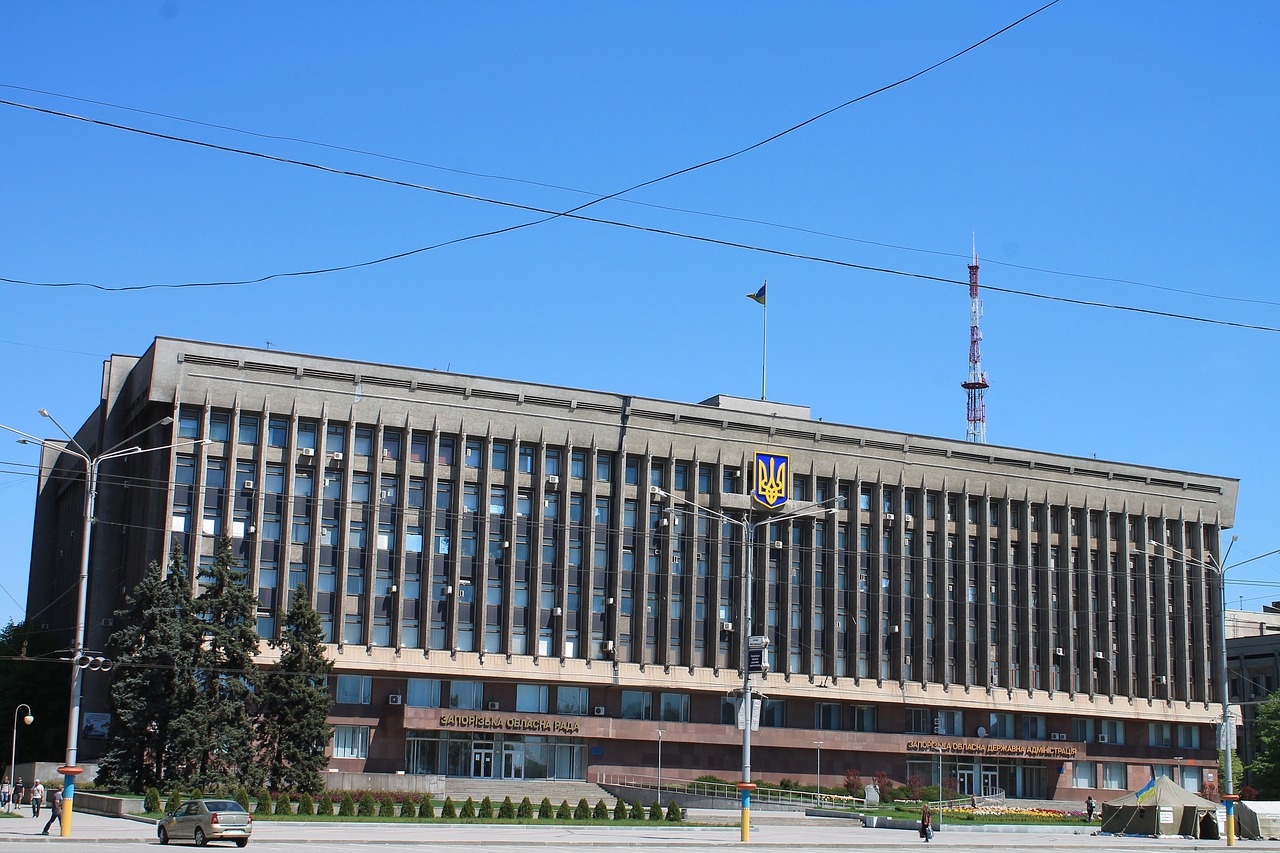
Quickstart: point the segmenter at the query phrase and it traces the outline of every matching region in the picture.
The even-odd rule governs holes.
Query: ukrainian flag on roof
[[[747,294],[747,297],[755,301],[761,305],[766,305],[766,295],[767,283],[760,287],[759,290],[753,294],[751,293]]]

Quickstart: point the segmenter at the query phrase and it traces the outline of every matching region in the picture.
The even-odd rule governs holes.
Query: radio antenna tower
[[[970,336],[968,378],[961,386],[967,391],[967,424],[966,441],[976,443],[986,443],[986,426],[984,394],[989,385],[981,364],[981,340],[980,319],[982,315],[982,306],[979,294],[979,267],[975,236],[972,263],[968,265],[970,302]]]

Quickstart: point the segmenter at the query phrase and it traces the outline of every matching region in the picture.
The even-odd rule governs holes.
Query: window
[[[507,471],[509,468],[510,452],[510,445],[504,442],[494,442],[492,449],[492,466],[495,471]]]
[[[260,421],[258,417],[253,415],[242,415],[239,422],[238,439],[239,443],[252,446],[257,444],[259,439],[259,429]]]
[[[517,684],[516,705],[516,712],[547,713],[549,705],[549,688],[545,685]]]
[[[359,456],[371,456],[373,447],[373,429],[370,427],[357,427],[354,432],[353,453]]]
[[[346,442],[347,430],[344,424],[330,422],[326,430],[325,451],[328,453],[344,453],[346,449]]]
[[[545,455],[545,467],[547,476],[559,476],[561,472],[561,452],[559,449],[547,448]]]
[[[476,469],[481,468],[482,454],[482,442],[478,440],[467,440],[465,444],[464,459],[464,467]]]
[[[1093,789],[1097,788],[1096,779],[1096,766],[1094,762],[1088,761],[1076,761],[1073,763],[1072,776],[1072,783],[1073,787],[1078,788]]]
[[[1160,747],[1169,747],[1173,745],[1172,738],[1172,725],[1165,723],[1149,723],[1149,742],[1151,746]]]
[[[768,727],[785,727],[785,714],[786,706],[784,700],[776,699],[764,699],[761,712],[761,726]]]
[[[1092,742],[1094,735],[1094,720],[1089,718],[1076,718],[1072,720],[1072,728],[1071,737],[1073,741],[1080,742]]]
[[[623,719],[646,720],[652,720],[651,694],[643,691],[633,691],[623,690],[622,695],[621,715]]]
[[[634,455],[629,455],[626,459],[624,478],[625,485],[637,485],[639,481],[639,476],[641,461],[639,457]],[[653,485],[661,485],[659,482]]]
[[[476,681],[456,681],[450,681],[449,707],[453,709],[468,710],[478,710],[483,708],[483,683]]]
[[[1126,765],[1118,762],[1105,762],[1103,765],[1103,789],[1124,790],[1127,788],[1127,780]]]
[[[660,696],[660,719],[664,721],[689,722],[690,698],[689,694],[679,693],[664,693]]]
[[[1192,725],[1179,725],[1176,730],[1177,738],[1177,744],[1178,748],[1196,749],[1200,748],[1200,727]]]
[[[683,463],[677,463],[674,468],[674,475],[673,488],[678,491],[686,491],[688,488],[688,465]]]
[[[853,714],[852,719],[854,731],[865,732],[873,732],[877,731],[877,721],[876,706],[870,705],[859,705],[853,707]]]
[[[407,687],[406,704],[413,707],[425,707],[434,708],[440,706],[441,683],[438,679],[415,678],[409,678]]]
[[[398,430],[384,429],[383,436],[383,456],[384,460],[393,461],[399,461],[402,455],[403,443],[403,434]]]
[[[841,730],[841,705],[837,703],[817,703],[816,708],[816,728],[824,730]]]
[[[421,463],[427,461],[429,439],[427,434],[416,430],[411,433],[410,440],[410,462]]]
[[[989,720],[989,733],[990,737],[997,738],[1014,737],[1014,732],[1013,715],[1008,713],[991,713]]]
[[[570,715],[586,715],[588,711],[588,692],[586,687],[574,687],[558,686],[557,693],[556,713]]]
[[[1117,744],[1121,744],[1125,743],[1125,736],[1124,721],[1120,720],[1101,720],[1099,726],[1100,730],[1098,739],[1101,743],[1105,737],[1105,742]]]
[[[700,465],[698,473],[698,494],[710,494],[712,490],[714,471],[711,465]]]
[[[370,704],[371,698],[371,688],[372,678],[368,676],[340,675],[337,678],[336,704]]]
[[[334,726],[334,742],[333,757],[362,759],[367,758],[370,730],[369,726],[341,726]]]
[[[1041,715],[1023,715],[1021,720],[1022,724],[1022,739],[1031,740],[1043,740],[1046,736],[1046,718]]]
[[[289,426],[287,419],[273,417],[269,419],[268,432],[268,444],[272,447],[282,448],[287,446]]]
[[[613,457],[611,453],[605,452],[599,452],[597,457],[596,466],[596,480],[600,482],[610,482],[612,478]]]
[[[529,474],[535,473],[536,452],[536,448],[530,445],[521,445],[519,449],[519,457],[518,464],[520,473]]]
[[[317,446],[317,424],[313,421],[299,421],[297,428],[296,444],[300,448],[308,448],[314,450]]]
[[[441,437],[439,441],[438,462],[442,465],[451,466],[455,464],[455,440],[451,437]]]

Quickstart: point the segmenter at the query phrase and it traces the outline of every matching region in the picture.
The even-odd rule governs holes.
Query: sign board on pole
[[[749,672],[756,673],[764,673],[768,672],[768,663],[765,654],[766,650],[762,648],[749,648],[747,652],[748,659],[747,663]]]
[[[760,719],[762,704],[762,699],[753,699],[750,704],[751,710],[751,716],[750,723],[752,731],[758,731],[760,726]],[[743,711],[744,703],[738,702],[737,727],[740,731],[745,728],[746,722]]]
[[[767,648],[769,644],[769,640],[767,636],[759,635],[753,635],[748,637],[748,649],[762,649]]]

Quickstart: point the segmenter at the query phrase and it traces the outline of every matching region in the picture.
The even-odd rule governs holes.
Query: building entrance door
[[[476,778],[482,778],[486,779],[493,778],[494,762],[494,745],[492,741],[475,741],[472,745],[472,756],[471,777]]]
[[[971,767],[957,769],[956,775],[958,792],[962,794],[971,795],[975,793],[974,787],[975,775]]]
[[[993,795],[999,790],[998,779],[998,770],[993,766],[982,766],[982,789],[981,793],[984,797]]]
[[[503,758],[503,778],[510,780],[524,779],[524,744],[519,742],[513,743],[508,742],[503,744],[502,752]]]

